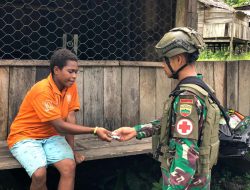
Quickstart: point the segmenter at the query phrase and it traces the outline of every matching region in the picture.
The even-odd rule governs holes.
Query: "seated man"
[[[9,135],[7,141],[11,152],[24,168],[32,179],[30,190],[46,190],[46,167],[52,163],[60,172],[60,179],[58,189],[74,190],[75,165],[74,155],[77,160],[82,161],[83,157],[73,153],[74,139],[74,134],[95,134],[101,139],[107,141],[112,141],[109,136],[110,132],[104,128],[80,126],[75,124],[75,111],[79,110],[79,103],[76,83],[75,83],[78,70],[77,56],[66,49],[61,49],[54,52],[50,61],[50,66],[51,72],[48,78],[42,80],[37,83],[29,90],[22,103],[15,119],[11,126]],[[62,134],[66,135],[66,138]]]

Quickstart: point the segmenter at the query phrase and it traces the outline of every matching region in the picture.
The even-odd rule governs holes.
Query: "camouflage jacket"
[[[173,157],[169,160],[170,164],[169,170],[162,168],[163,186],[163,190],[182,189],[189,189],[196,190],[209,189],[210,183],[210,175],[200,176],[196,174],[196,168],[199,157],[198,137],[202,128],[204,121],[206,117],[206,106],[203,100],[194,94],[190,92],[183,92],[177,97],[175,99],[173,106],[174,113],[172,119],[171,138],[170,136],[169,148],[173,153]],[[151,137],[154,132],[160,125],[160,119],[146,124],[136,125],[134,127],[137,132],[137,139],[143,139],[141,138]]]

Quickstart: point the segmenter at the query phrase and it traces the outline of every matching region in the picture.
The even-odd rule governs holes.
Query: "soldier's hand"
[[[122,127],[112,132],[112,134],[116,135],[120,137],[120,138],[116,140],[120,141],[127,141],[135,137],[136,137],[137,132],[136,131],[133,127]]]
[[[111,142],[112,138],[109,136],[111,136],[111,132],[108,130],[104,128],[100,127],[99,126],[96,132],[96,135],[102,140],[109,142]]]

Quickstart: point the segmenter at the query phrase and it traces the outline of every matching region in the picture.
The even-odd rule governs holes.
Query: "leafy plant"
[[[248,0],[225,0],[226,3],[232,6],[236,6],[237,8],[237,6],[248,5],[250,4],[250,1]]]
[[[250,52],[243,53],[239,54],[237,53],[233,53],[230,57],[230,53],[229,50],[216,50],[214,53],[213,51],[209,49],[206,49],[202,51],[199,57],[198,61],[226,61],[243,60],[250,60]]]

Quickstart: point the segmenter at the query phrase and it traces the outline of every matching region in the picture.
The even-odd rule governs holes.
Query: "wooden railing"
[[[163,103],[177,82],[166,77],[161,67],[161,63],[157,62],[103,61],[79,61],[79,73],[77,79],[78,91],[81,105],[81,109],[77,115],[78,123],[93,126],[97,125],[106,127],[112,130],[121,126],[130,126],[142,122],[146,122],[161,116],[162,112]],[[34,83],[46,77],[49,72],[49,65],[48,61],[34,60],[1,60],[0,65],[0,87],[1,91],[0,98],[0,140],[5,140],[9,131],[9,127],[17,113],[20,105],[26,93]],[[235,62],[197,62],[197,71],[204,74],[204,79],[209,85],[215,89],[218,98],[224,105],[238,110],[244,114],[250,115],[250,61],[237,61]]]

